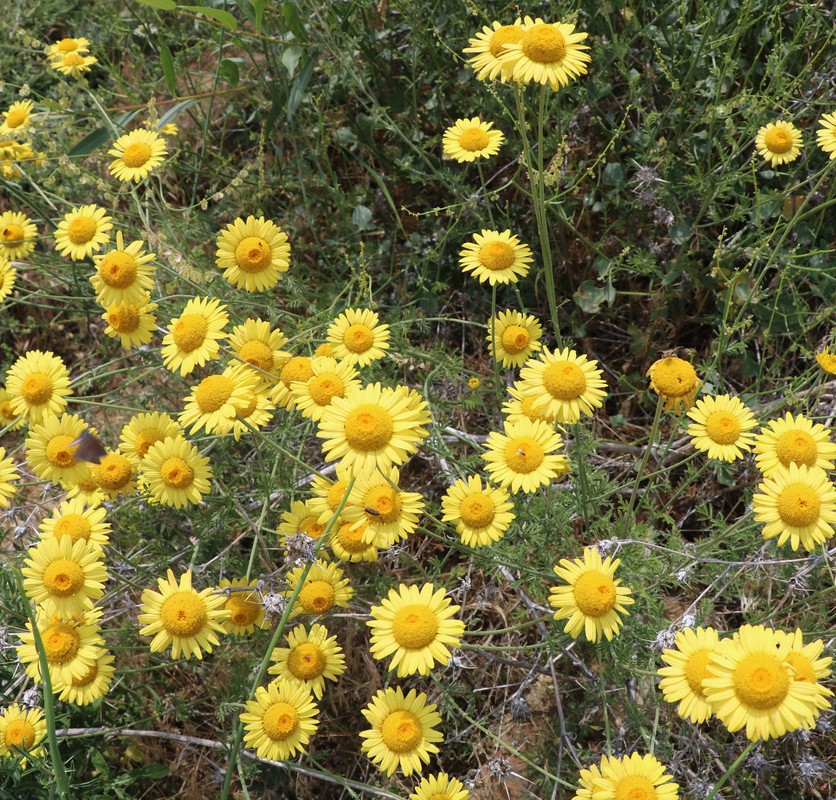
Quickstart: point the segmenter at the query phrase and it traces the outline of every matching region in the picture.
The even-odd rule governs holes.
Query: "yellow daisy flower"
[[[508,422],[514,423],[523,420],[546,422],[550,425],[555,422],[555,417],[547,412],[551,407],[550,403],[543,404],[540,397],[536,395],[525,395],[522,390],[522,381],[517,381],[507,389],[511,399],[504,401],[501,412]]]
[[[130,304],[139,304],[147,297],[149,290],[154,289],[154,276],[156,268],[149,263],[156,257],[154,253],[143,253],[142,241],[136,240],[125,248],[122,232],[116,232],[116,248],[102,255],[93,255],[97,270],[89,279],[97,295],[96,301],[105,308],[124,302]]]
[[[527,274],[533,261],[530,247],[523,243],[507,229],[501,232],[485,229],[479,234],[474,234],[473,241],[464,244],[460,253],[459,262],[463,272],[471,272],[481,283],[488,282],[492,285],[515,283]]]
[[[111,338],[118,338],[122,347],[128,349],[150,343],[156,331],[157,323],[156,317],[152,312],[156,310],[158,305],[150,302],[150,295],[146,292],[143,299],[136,303],[121,302],[107,306],[105,312],[102,316],[102,320],[108,323],[104,333]]]
[[[712,709],[705,696],[702,685],[703,679],[713,674],[709,668],[710,654],[719,650],[720,642],[718,632],[711,627],[705,628],[698,627],[681,629],[675,636],[675,649],[664,649],[661,658],[666,666],[660,668],[656,673],[663,678],[658,685],[666,702],[671,703],[679,702],[677,713],[682,717],[696,724],[703,723],[713,715]]]
[[[26,458],[32,470],[40,479],[58,483],[68,489],[87,469],[86,463],[76,458],[77,445],[73,444],[87,428],[86,423],[77,415],[62,414],[58,416],[47,416],[43,422],[32,427],[25,443],[27,449]]]
[[[244,744],[255,749],[258,757],[272,761],[287,760],[305,751],[305,747],[318,728],[318,708],[308,687],[277,679],[264,687],[257,687],[253,700],[247,701],[245,712],[240,714],[240,719],[244,726]]]
[[[758,130],[755,140],[755,146],[758,152],[773,168],[793,161],[801,154],[802,138],[802,133],[791,123],[780,120],[762,127]]]
[[[145,128],[140,128],[118,137],[107,154],[115,157],[108,167],[109,172],[120,181],[127,182],[135,181],[137,184],[162,163],[168,153],[165,139],[156,132]]]
[[[54,686],[57,681],[68,682],[83,677],[104,651],[104,642],[100,634],[101,609],[97,609],[63,620],[50,616],[42,609],[38,609],[36,622],[46,657],[51,681]],[[34,638],[31,621],[28,621],[24,632],[19,635],[21,644],[16,647],[18,657],[29,677],[36,682],[41,683],[40,661]]]
[[[488,546],[501,539],[514,519],[513,504],[507,489],[483,486],[481,477],[472,475],[463,480],[457,480],[447,491],[442,500],[443,522],[453,522],[461,540],[467,547],[477,547]]]
[[[58,55],[50,60],[49,65],[51,68],[67,76],[78,77],[82,76],[84,72],[89,72],[92,65],[98,63],[98,60],[92,56],[82,55],[80,51],[67,52],[62,55]]]
[[[185,429],[191,425],[190,433],[194,433],[205,428],[207,434],[224,435],[230,431],[240,406],[245,406],[249,400],[249,392],[255,389],[258,383],[258,377],[252,370],[240,364],[235,364],[218,375],[211,375],[192,388],[190,395],[184,399],[185,406],[178,418],[179,424]]]
[[[334,353],[334,349],[330,343],[324,342],[318,346],[314,353],[314,357],[333,357]]]
[[[400,686],[378,691],[367,706],[361,712],[372,728],[361,732],[362,749],[376,766],[389,777],[400,768],[405,776],[421,772],[424,764],[429,764],[431,754],[440,752],[436,743],[443,741],[443,735],[434,728],[442,723],[435,704],[427,704],[427,694],[418,694],[413,688],[405,697]]]
[[[496,20],[489,26],[483,26],[482,30],[469,40],[469,46],[463,49],[464,54],[473,53],[468,59],[469,66],[476,72],[476,76],[478,80],[495,79],[498,75],[503,83],[511,79],[513,71],[513,63],[503,62],[501,57],[506,51],[506,45],[519,42],[523,35],[522,21],[518,19],[511,25],[503,25]]]
[[[606,383],[601,379],[602,371],[596,367],[598,362],[567,348],[552,352],[545,348],[538,359],[530,359],[521,371],[520,389],[523,395],[540,398],[533,407],[562,423],[577,423],[582,414],[591,416],[596,408],[602,407],[606,394]]]
[[[790,649],[785,658],[785,662],[790,665],[793,680],[805,682],[815,687],[817,693],[815,698],[816,710],[814,716],[818,717],[821,710],[828,710],[831,706],[830,698],[835,695],[832,690],[818,682],[830,679],[832,657],[819,658],[825,645],[822,639],[816,639],[804,646],[803,639],[803,633],[800,628],[791,633],[780,630],[775,630],[776,637],[779,642],[786,640],[790,643]]]
[[[483,122],[477,117],[456,120],[455,124],[445,130],[443,137],[443,154],[461,163],[474,161],[481,158],[486,158],[497,154],[505,138],[501,130],[492,130],[494,122]]]
[[[755,438],[756,467],[768,478],[780,467],[789,467],[790,463],[811,467],[815,466],[825,470],[833,470],[836,457],[836,445],[830,441],[830,430],[821,424],[815,424],[801,414],[794,416],[787,412],[784,418],[770,421]]]
[[[66,486],[68,498],[78,499],[91,506],[99,506],[105,499],[103,494],[98,484],[93,475],[91,467],[92,465],[86,462],[79,463],[79,470],[73,481]]]
[[[348,489],[350,481],[350,472],[338,465],[336,471],[337,481],[332,481],[322,476],[315,476],[310,486],[313,496],[306,502],[312,513],[318,515],[318,520],[324,527],[335,513]]]
[[[62,56],[67,53],[73,52],[82,53],[88,52],[90,43],[86,38],[82,37],[71,38],[67,37],[60,40],[47,47],[47,54],[51,56]]]
[[[288,647],[276,647],[271,654],[272,666],[267,670],[270,674],[279,676],[280,680],[291,685],[303,685],[309,689],[317,700],[321,699],[325,690],[327,680],[336,682],[346,669],[345,659],[342,648],[338,645],[336,637],[330,636],[328,630],[322,624],[313,624],[309,631],[302,625],[297,626],[286,636]]]
[[[829,160],[836,159],[836,112],[829,114],[824,114],[819,121],[820,127],[817,133],[817,146],[824,152],[829,154]]]
[[[191,570],[181,574],[179,582],[170,568],[167,572],[167,579],[158,578],[159,591],[144,589],[141,598],[142,605],[137,622],[143,626],[138,633],[142,636],[154,636],[150,646],[151,653],[161,652],[172,646],[172,659],[179,659],[182,654],[187,660],[194,656],[199,660],[203,658],[203,652],[209,653],[220,643],[217,634],[225,633],[224,624],[228,616],[223,595],[215,594],[213,588],[209,587],[199,592],[193,588]]]
[[[409,800],[468,800],[470,794],[459,780],[449,777],[445,772],[422,779],[413,793],[409,796]]]
[[[106,210],[93,204],[74,208],[66,214],[58,226],[54,235],[57,243],[57,249],[61,255],[69,255],[73,261],[81,260],[98,252],[104,244],[110,241],[110,236],[109,232],[112,228],[112,218],[106,215]]]
[[[679,786],[672,781],[672,775],[666,771],[665,766],[653,756],[648,754],[641,756],[636,752],[619,758],[603,756],[600,768],[600,777],[596,777],[591,796],[595,800],[621,800],[626,797],[632,800],[677,800]]]
[[[366,541],[366,523],[361,523],[359,527],[355,527],[349,522],[341,522],[332,529],[329,539],[329,547],[337,560],[355,563],[360,562],[373,562],[378,560],[378,549],[376,541]]]
[[[88,705],[105,696],[109,691],[114,675],[114,656],[105,650],[79,677],[73,677],[68,683],[58,679],[53,685],[53,691],[58,694],[61,701],[71,703],[78,706]]]
[[[16,268],[9,263],[3,256],[0,256],[0,305],[4,301],[6,297],[10,296],[14,290],[16,282],[17,272]]]
[[[810,552],[834,535],[834,524],[836,520],[836,488],[822,468],[801,466],[793,462],[787,468],[779,467],[758,486],[759,492],[753,495],[752,502],[755,521],[766,523],[762,532],[764,539],[778,537],[778,546],[782,545],[789,540],[793,550],[798,551],[799,545]]]
[[[120,450],[137,464],[144,458],[151,446],[168,438],[183,434],[180,426],[167,414],[158,412],[141,413],[132,418],[122,429],[120,437]]]
[[[179,133],[179,126],[173,123],[166,123],[159,128],[160,133],[165,136],[177,136]]]
[[[261,429],[269,422],[275,411],[275,407],[265,387],[258,384],[260,379],[256,378],[256,386],[245,391],[245,400],[236,405],[236,414],[233,420],[229,431],[237,442],[242,435],[250,433],[252,428]]]
[[[282,549],[287,553],[287,538],[302,533],[315,542],[323,535],[327,522],[320,522],[318,513],[311,508],[309,502],[293,501],[289,510],[282,512],[281,521],[277,528],[277,533]]]
[[[342,518],[354,528],[365,526],[364,541],[382,548],[387,548],[413,533],[424,508],[424,499],[420,493],[403,491],[398,486],[400,475],[399,469],[393,467],[385,473],[379,471],[358,476],[342,512]]]
[[[21,758],[21,768],[25,767],[28,757],[37,757],[43,754],[44,750],[40,743],[47,737],[47,726],[43,711],[39,708],[25,708],[16,703],[12,703],[4,709],[0,710],[0,757],[9,758]]]
[[[726,394],[704,397],[696,402],[696,406],[686,413],[695,422],[688,427],[688,434],[692,439],[693,446],[699,451],[707,453],[709,458],[730,462],[743,458],[745,451],[749,451],[755,440],[754,434],[748,432],[757,426],[757,422],[750,409],[737,398]]]
[[[553,571],[569,585],[552,587],[550,591],[549,603],[556,611],[554,615],[555,620],[568,619],[564,631],[577,639],[582,632],[588,641],[597,642],[603,635],[609,640],[618,635],[623,624],[620,614],[629,615],[626,606],[634,603],[631,588],[620,586],[621,581],[613,577],[621,561],[607,557],[603,562],[597,548],[585,548],[582,559],[561,559],[560,566],[555,566]]]
[[[291,391],[290,387],[295,382],[305,383],[311,379],[313,375],[312,359],[306,356],[295,356],[290,358],[283,364],[279,373],[279,381],[273,389],[271,399],[277,406],[291,410],[296,407],[296,396]]]
[[[524,84],[532,83],[549,84],[554,91],[587,72],[587,65],[591,60],[587,46],[579,43],[588,38],[588,33],[574,33],[575,26],[567,23],[546,23],[543,19],[526,16],[523,22],[523,36],[516,42],[507,42],[500,58],[502,63],[513,68],[512,79]]]
[[[222,579],[218,585],[218,589],[235,589],[239,591],[229,591],[224,594],[225,602],[223,606],[228,615],[223,625],[226,632],[238,636],[252,634],[255,628],[263,629],[265,625],[265,610],[260,598],[256,578],[249,581],[245,578],[237,578],[232,580]]]
[[[223,277],[236,287],[250,292],[267,290],[276,285],[282,274],[288,270],[291,250],[286,233],[272,222],[261,217],[248,216],[246,222],[238,218],[219,234],[217,241],[216,263],[224,272]]]
[[[6,211],[0,214],[0,254],[8,260],[22,260],[34,250],[37,233],[37,228],[30,218],[22,212]]]
[[[162,343],[162,353],[164,366],[174,372],[179,371],[183,377],[208,361],[219,357],[219,342],[225,340],[228,335],[224,330],[228,320],[226,306],[216,299],[204,298],[194,298],[189,300],[180,316],[171,320],[168,333],[164,337]]]
[[[15,102],[3,113],[3,121],[0,125],[0,136],[16,136],[17,133],[23,131],[31,125],[34,115],[31,113],[35,105],[33,101],[29,99]]]
[[[98,544],[85,540],[74,541],[69,537],[53,538],[42,540],[29,550],[21,572],[24,577],[24,590],[29,598],[43,607],[47,614],[63,618],[67,618],[93,607],[94,602],[104,595],[104,582],[108,580],[108,574],[103,562],[103,553]]]
[[[485,446],[487,451],[482,456],[491,480],[514,493],[521,491],[531,493],[569,471],[565,455],[555,452],[562,447],[562,439],[546,422],[522,420],[514,423],[506,421],[504,425],[504,434],[493,431],[489,433]]]
[[[14,482],[19,478],[19,474],[12,458],[6,456],[6,449],[0,446],[0,508],[8,508],[10,504],[9,500],[16,492],[16,487]]]
[[[133,494],[136,488],[136,465],[131,459],[119,452],[111,451],[104,455],[98,463],[91,466],[93,477],[104,499],[113,499],[119,496],[127,496]]]
[[[811,683],[793,680],[793,669],[786,659],[793,646],[789,639],[778,637],[775,631],[759,626],[743,625],[734,640],[724,640],[722,648],[710,655],[710,668],[713,675],[703,680],[704,693],[719,720],[733,733],[745,727],[746,736],[751,740],[770,739],[802,727],[810,727],[817,712],[818,689]]]
[[[228,344],[232,352],[242,361],[252,366],[262,381],[273,383],[283,365],[292,357],[290,353],[281,349],[287,341],[285,334],[278,328],[272,329],[269,322],[259,319],[247,319],[244,323],[233,328]]]
[[[696,394],[701,384],[692,365],[685,360],[672,356],[668,356],[654,362],[648,370],[647,375],[650,379],[650,388],[665,401],[664,410],[679,413],[683,407],[687,410],[691,408],[694,403]]]
[[[328,563],[320,559],[311,565],[290,616],[294,617],[300,614],[325,614],[335,606],[346,608],[355,591],[349,584],[348,578],[344,577],[342,569],[335,563]],[[291,595],[299,583],[307,565],[299,565],[289,572],[286,579],[288,587],[284,594],[287,598]]]
[[[357,371],[348,358],[339,362],[330,357],[315,357],[310,360],[311,377],[303,381],[291,381],[289,389],[295,406],[299,409],[303,416],[318,422],[322,419],[325,409],[329,407],[335,397],[343,398],[348,394],[361,388],[361,383],[357,378]]]
[[[152,503],[182,508],[191,503],[199,503],[205,493],[209,493],[212,474],[209,459],[200,455],[196,447],[179,435],[151,445],[140,465],[140,476],[143,487],[150,493]]]
[[[6,375],[6,389],[11,409],[15,416],[22,415],[30,424],[39,423],[47,417],[61,414],[67,404],[66,398],[72,394],[70,387],[69,372],[61,358],[48,351],[33,350],[19,357],[9,369]]]
[[[446,664],[452,656],[447,646],[458,647],[465,627],[462,621],[451,618],[461,607],[452,604],[444,588],[436,589],[432,583],[425,583],[420,587],[401,584],[397,590],[391,589],[386,598],[381,598],[381,606],[373,606],[370,611],[372,619],[365,622],[372,631],[370,651],[375,659],[382,660],[394,654],[389,666],[389,671],[397,669],[398,678],[413,674],[429,675],[436,663]]]
[[[80,540],[88,541],[100,547],[108,546],[111,526],[105,519],[107,510],[99,506],[88,506],[81,498],[72,498],[61,503],[58,508],[53,510],[52,514],[41,521],[39,528],[41,537],[45,539],[55,538],[60,539],[66,537],[73,543]]]
[[[481,380],[475,376],[470,378],[467,382],[468,388],[475,391],[481,386]]]
[[[9,431],[19,430],[26,423],[26,418],[15,412],[13,408],[11,396],[4,386],[0,385],[0,429],[5,429]]]
[[[333,358],[340,360],[354,366],[362,367],[384,357],[384,351],[389,348],[390,329],[388,325],[379,323],[378,314],[370,309],[347,309],[330,324],[327,332],[328,342],[333,348]]]
[[[490,318],[487,323],[487,339],[491,355],[505,367],[518,367],[523,365],[533,353],[541,348],[540,338],[543,332],[542,327],[536,317],[516,311],[508,310],[499,312],[498,316]]]
[[[356,475],[370,473],[378,469],[385,473],[393,466],[405,463],[429,434],[425,426],[430,419],[426,403],[418,394],[401,386],[394,389],[381,387],[378,382],[353,392],[346,398],[334,397],[318,424],[317,436],[324,440],[322,445],[324,457],[330,461],[339,460]]]
[[[579,786],[572,800],[591,800],[594,796],[596,783],[600,781],[601,777],[601,771],[597,765],[591,765],[587,768],[581,768],[579,775]]]
[[[821,351],[816,354],[816,359],[818,364],[822,370],[829,374],[836,374],[836,353],[830,353],[829,348],[825,346]]]

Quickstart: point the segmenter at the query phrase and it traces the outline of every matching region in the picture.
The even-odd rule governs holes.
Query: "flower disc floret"
[[[679,413],[684,406],[685,411],[693,405],[696,394],[701,384],[692,365],[688,362],[675,356],[669,356],[655,361],[648,370],[647,375],[650,379],[650,388],[665,402],[664,410]]]

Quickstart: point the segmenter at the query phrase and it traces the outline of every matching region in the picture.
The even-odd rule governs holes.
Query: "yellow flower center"
[[[99,487],[93,477],[91,472],[88,472],[84,475],[78,477],[75,483],[79,490],[86,493],[92,493],[97,491]]]
[[[235,387],[234,383],[229,377],[222,375],[213,375],[202,380],[195,391],[195,400],[201,412],[205,414],[214,412],[223,407],[228,401]]]
[[[513,265],[515,258],[514,250],[512,246],[506,242],[502,241],[495,241],[484,244],[480,249],[478,258],[480,262],[484,267],[493,271],[497,271],[507,269]]]
[[[265,710],[262,722],[263,731],[271,740],[282,741],[291,736],[297,729],[299,722],[299,716],[297,711],[291,704],[284,702],[276,702]]]
[[[297,356],[288,360],[281,370],[280,377],[285,386],[289,387],[293,381],[306,382],[313,376],[313,372],[310,358],[303,356]]]
[[[401,513],[402,505],[399,491],[387,485],[373,488],[367,493],[363,502],[366,510],[367,522],[381,524],[389,524],[395,522]],[[369,509],[377,513],[369,513]]]
[[[246,237],[239,242],[235,251],[235,258],[239,268],[246,272],[253,273],[258,273],[270,266],[272,259],[272,253],[269,244],[263,239],[259,237]]]
[[[809,658],[799,652],[792,651],[785,657],[785,663],[787,663],[793,668],[794,672],[793,678],[796,681],[815,684],[817,679],[813,665]]]
[[[12,408],[11,402],[9,399],[0,402],[0,419],[4,420],[8,423],[15,419],[17,416]]]
[[[567,44],[563,34],[555,26],[548,24],[536,24],[520,38],[521,52],[531,61],[542,64],[553,64],[561,62],[566,56]]]
[[[390,415],[386,410],[374,404],[363,404],[354,409],[347,415],[345,423],[345,434],[348,444],[355,450],[366,452],[378,451],[390,442],[394,431],[393,423]]]
[[[255,392],[251,390],[247,390],[247,401],[235,406],[238,418],[245,419],[249,418],[256,409],[258,404],[258,398]]]
[[[82,674],[77,677],[73,676],[71,679],[71,685],[75,688],[81,688],[88,685],[94,681],[98,673],[98,663],[94,663],[86,668],[83,674]]]
[[[24,230],[20,225],[13,223],[8,223],[2,232],[2,239],[6,244],[15,245],[23,243],[25,234]]]
[[[58,434],[50,439],[45,449],[45,454],[48,461],[53,465],[59,467],[69,467],[75,464],[75,447],[70,447],[71,442],[74,441],[73,437],[63,434]]]
[[[739,422],[733,414],[727,411],[715,411],[708,416],[705,423],[706,433],[710,439],[719,444],[724,445],[730,444],[736,442],[740,436],[741,430]]]
[[[524,34],[522,27],[515,25],[504,25],[494,31],[489,41],[489,51],[494,58],[497,58],[505,52],[505,45],[519,42]]]
[[[325,526],[318,523],[316,516],[308,516],[299,523],[299,531],[306,534],[310,539],[318,539],[323,534]]]
[[[796,483],[788,486],[782,490],[777,500],[777,509],[781,520],[792,527],[803,528],[813,524],[819,519],[821,500],[815,489],[803,483]]]
[[[508,353],[513,355],[521,353],[529,346],[530,338],[529,332],[523,327],[516,325],[510,325],[502,332],[501,339],[502,347]]]
[[[348,480],[340,480],[331,485],[326,496],[326,503],[331,511],[336,511],[337,508],[348,487]]]
[[[592,570],[579,576],[574,585],[574,598],[579,610],[587,617],[597,618],[605,615],[613,608],[616,602],[616,587],[612,579],[603,572]]]
[[[172,338],[179,350],[188,353],[193,351],[202,345],[205,340],[208,330],[208,321],[204,315],[199,313],[189,313],[181,316],[173,327]]]
[[[99,464],[93,467],[94,476],[100,487],[107,491],[117,491],[129,483],[133,476],[133,469],[129,460],[120,453],[109,453],[102,458]]]
[[[783,433],[779,438],[776,444],[776,455],[781,463],[786,466],[793,462],[799,465],[813,466],[817,460],[817,445],[815,440],[809,433],[799,430],[791,430]]]
[[[240,627],[245,627],[253,624],[261,611],[261,605],[249,599],[250,595],[245,592],[237,592],[232,594],[225,604],[225,608],[229,613],[229,618],[233,625]]]
[[[526,396],[520,402],[520,409],[523,414],[533,421],[542,421],[551,422],[552,418],[545,412],[549,405],[543,402],[543,398],[535,396]]]
[[[326,342],[318,346],[315,352],[315,356],[320,356],[331,357],[333,354],[333,348],[330,344]]]
[[[159,441],[162,441],[163,437],[162,433],[158,429],[150,428],[136,434],[134,444],[134,448],[140,458],[145,456],[152,445]]]
[[[463,523],[468,526],[474,528],[481,528],[490,524],[493,520],[495,516],[495,507],[493,502],[489,496],[483,493],[477,493],[465,497],[460,506],[460,515]]]
[[[126,167],[135,169],[143,166],[148,161],[152,154],[152,149],[146,142],[134,142],[126,147],[122,155],[122,160]]]
[[[239,352],[239,355],[241,359],[263,371],[268,372],[273,369],[273,352],[269,346],[263,342],[258,340],[251,340],[243,344]]]
[[[364,324],[352,324],[346,330],[343,336],[343,343],[348,350],[353,353],[363,353],[372,347],[374,343],[374,332],[370,327]]]
[[[406,710],[397,710],[392,712],[386,717],[381,726],[381,738],[384,745],[391,751],[397,753],[403,753],[412,751],[420,744],[423,738],[423,731],[419,718],[413,713]]]
[[[160,474],[163,481],[167,486],[176,489],[182,489],[191,485],[194,478],[194,472],[190,465],[183,459],[178,456],[173,456],[166,459],[161,466],[160,470]]]
[[[79,45],[77,40],[73,38],[64,38],[57,43],[57,52],[67,53],[73,51],[77,49]]]
[[[57,520],[53,529],[53,534],[55,538],[60,538],[64,536],[69,536],[73,542],[82,539],[87,540],[92,532],[92,526],[88,518],[80,514],[70,513],[64,515]]]
[[[466,130],[461,133],[459,139],[459,145],[464,150],[472,152],[477,152],[485,149],[489,143],[489,137],[487,132],[478,127],[474,127]]]
[[[85,63],[84,59],[80,54],[73,52],[69,52],[64,57],[62,61],[62,65],[68,67],[77,67],[82,65]]]
[[[529,473],[537,469],[544,460],[545,454],[542,446],[535,439],[528,437],[521,437],[510,441],[504,452],[505,460],[511,470],[517,473]]]
[[[84,587],[85,577],[82,567],[77,563],[69,559],[59,558],[49,564],[44,570],[43,581],[44,586],[51,596],[61,598],[72,597]]]
[[[116,250],[104,255],[99,264],[99,276],[106,285],[113,288],[123,289],[132,285],[137,278],[138,265],[136,259],[129,253],[123,250]]]
[[[775,127],[771,129],[765,134],[764,141],[766,148],[773,153],[782,154],[792,149],[792,136],[790,132],[782,128]]]
[[[139,322],[139,310],[137,306],[132,304],[127,304],[123,302],[118,305],[113,305],[108,308],[107,313],[107,320],[110,326],[116,331],[122,333],[131,333],[137,329]]]
[[[329,373],[319,375],[312,378],[309,383],[309,389],[311,397],[316,404],[320,406],[326,406],[330,404],[333,396],[344,397],[344,385],[342,381],[336,374]]]
[[[324,652],[317,644],[310,642],[303,642],[291,650],[288,660],[288,668],[292,675],[300,680],[311,680],[320,676],[326,667],[326,658]]]
[[[650,372],[652,382],[658,394],[666,398],[679,398],[688,395],[697,387],[697,376],[691,364],[676,357],[667,357],[654,363]]]
[[[314,580],[305,584],[298,596],[299,603],[303,610],[309,613],[314,613],[321,614],[328,610],[333,606],[335,599],[335,592],[334,588],[328,581],[322,580]]]
[[[397,611],[392,621],[392,634],[398,645],[407,649],[422,649],[434,641],[438,630],[438,620],[434,612],[425,605],[413,604],[405,606]]]
[[[543,373],[543,384],[547,391],[556,399],[566,401],[574,400],[580,397],[585,391],[587,387],[586,377],[582,369],[575,362],[557,361],[547,365]]]
[[[5,121],[6,127],[13,129],[18,127],[24,123],[28,116],[28,111],[24,109],[15,109],[7,114]]]
[[[6,727],[4,738],[4,743],[7,748],[19,748],[25,750],[31,748],[35,743],[35,728],[26,718],[19,718],[10,722]]]
[[[171,635],[185,638],[195,636],[200,633],[206,624],[208,617],[205,602],[193,591],[177,591],[166,598],[163,602],[160,609],[160,620],[165,630]]]
[[[700,697],[704,697],[702,681],[710,675],[708,667],[711,650],[706,648],[695,651],[689,658],[685,667],[685,677],[689,687],[693,693]]]
[[[75,628],[66,623],[60,622],[49,626],[42,634],[42,639],[47,660],[51,664],[64,664],[73,660],[79,651],[81,642],[80,637]]]
[[[76,218],[69,222],[67,229],[67,233],[68,237],[73,244],[80,245],[89,242],[95,235],[97,231],[97,223],[95,219],[91,217],[83,216]]]
[[[39,405],[44,403],[52,397],[53,383],[51,379],[47,374],[40,372],[34,372],[27,376],[23,381],[21,385],[21,394],[28,404],[33,405]]]
[[[371,547],[371,545],[363,541],[363,535],[365,526],[360,525],[357,529],[351,530],[351,521],[341,524],[337,534],[337,541],[345,551],[351,554],[362,553]]]
[[[641,776],[628,775],[618,780],[616,784],[614,794],[614,800],[656,800],[657,794],[652,782],[648,778]]]
[[[735,691],[738,697],[744,704],[756,709],[770,709],[780,705],[789,691],[790,679],[787,671],[777,657],[767,653],[754,653],[744,657],[735,668],[732,678]]]

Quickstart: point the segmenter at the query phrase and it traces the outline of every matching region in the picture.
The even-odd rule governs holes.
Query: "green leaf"
[[[111,140],[114,137],[109,127],[100,127],[89,134],[76,144],[68,153],[68,157],[73,157],[87,155],[92,152],[103,144]]]
[[[173,57],[170,50],[165,42],[159,41],[161,65],[166,86],[171,94],[176,95],[177,93],[175,77],[175,70]]]
[[[221,9],[211,8],[193,5],[178,6],[182,10],[190,11],[213,19],[229,30],[235,32],[238,27],[238,21],[228,12]]]
[[[255,10],[253,4],[248,0],[236,0],[236,4],[246,16],[249,21],[258,27]]]
[[[255,18],[255,25],[258,32],[261,32],[263,27],[263,19],[265,8],[266,0],[254,0]]]
[[[615,291],[611,284],[604,287],[599,287],[591,280],[585,280],[578,288],[574,295],[574,299],[578,306],[586,313],[597,313],[604,302],[611,304],[615,296]]]
[[[295,80],[288,99],[287,110],[288,118],[293,115],[300,105],[313,72],[316,62],[316,57],[309,57]]]
[[[170,774],[168,767],[161,764],[149,764],[133,770],[130,770],[127,774],[133,779],[146,779],[157,780],[166,777]]]
[[[358,230],[363,231],[373,228],[371,223],[372,217],[372,212],[366,205],[359,204],[353,209],[351,220],[352,222]]]
[[[286,2],[282,4],[282,11],[288,27],[294,35],[298,41],[307,41],[307,33],[294,3],[290,2]]]
[[[176,10],[177,6],[174,0],[137,0],[140,4],[159,9],[169,11]]]
[[[625,176],[624,169],[620,163],[615,162],[607,164],[603,172],[603,184],[607,186],[619,186],[623,183]]]
[[[171,121],[187,108],[199,102],[201,98],[190,98],[177,104],[160,116],[159,123],[160,127],[170,121]]]
[[[238,64],[233,60],[225,58],[221,60],[219,67],[219,72],[228,82],[233,87],[238,86],[240,80]]]

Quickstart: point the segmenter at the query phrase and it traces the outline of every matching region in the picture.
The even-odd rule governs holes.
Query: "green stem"
[[[598,673],[597,677],[600,694],[605,731],[606,748],[608,757],[612,755],[611,746],[611,733],[606,696],[604,668],[604,648],[603,641],[599,640],[596,644],[596,650],[598,658]]]
[[[710,793],[705,800],[713,800],[717,795],[720,790],[741,764],[757,745],[760,741],[756,740],[750,742],[740,755],[726,772],[714,786]]]
[[[658,435],[664,404],[664,399],[660,396],[658,399],[654,417],[649,435],[648,443],[638,468],[635,480],[629,497],[627,510],[624,517],[625,525],[630,525],[630,518],[635,505],[638,488],[640,483],[654,444]]]
[[[491,332],[491,350],[494,378],[495,390],[501,398],[503,393],[502,383],[499,373],[496,332],[497,310],[496,302],[497,290],[495,282],[491,288],[491,316],[490,320]]]
[[[589,486],[585,458],[580,445],[582,433],[582,426],[578,424],[573,425],[574,441],[573,453],[577,467],[577,474],[580,491],[580,509],[582,521],[585,527],[588,525],[588,516]]]
[[[485,179],[481,162],[477,160],[477,166],[485,205],[492,228],[496,227],[491,204]]]

